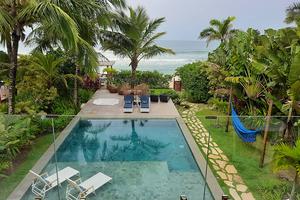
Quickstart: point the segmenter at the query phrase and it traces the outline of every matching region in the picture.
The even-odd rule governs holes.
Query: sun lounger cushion
[[[83,187],[81,186],[80,186],[78,187],[83,191],[87,190]]]
[[[126,103],[124,104],[131,104],[133,102],[129,100],[128,100],[124,102]]]
[[[141,108],[149,108],[149,104],[141,104]]]
[[[132,108],[132,104],[130,103],[125,103],[124,106],[124,108]]]
[[[43,179],[47,184],[50,183],[48,180],[44,179]]]

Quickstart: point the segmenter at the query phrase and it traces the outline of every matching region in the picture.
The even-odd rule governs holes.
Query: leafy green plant
[[[169,97],[174,101],[178,99],[179,99],[179,93],[174,90],[167,90],[169,91],[165,91],[160,94],[168,95],[167,96]]]
[[[78,94],[80,102],[81,103],[85,103],[89,101],[92,97],[94,93],[93,91],[83,90],[80,89]]]
[[[76,114],[76,109],[74,108],[68,108],[64,110],[59,110],[59,112],[63,112],[59,114],[62,115],[68,115],[66,116],[60,116],[56,119],[54,119],[54,124],[55,130],[61,130],[65,128],[72,119],[74,117],[72,116]],[[45,119],[40,118],[42,117],[37,117],[33,119],[37,126],[38,126],[39,132],[52,131],[52,119],[47,118]]]
[[[291,191],[291,200],[293,200],[294,199],[296,186],[297,180],[300,173],[300,140],[297,140],[295,146],[288,146],[287,144],[283,143],[276,144],[273,150],[274,152],[274,156],[273,160],[274,166],[274,173],[279,170],[291,168],[296,170],[293,187]]]
[[[7,157],[12,158],[16,157],[16,155],[20,153],[20,152],[19,148],[22,147],[22,140],[24,143],[24,140],[28,140],[34,136],[29,135],[31,134],[26,134],[29,128],[30,122],[30,118],[25,119],[21,117],[15,116],[10,116],[4,115],[1,119],[2,125],[0,129],[0,155],[3,157]]]
[[[228,107],[228,102],[224,102],[221,100],[220,102],[219,100],[215,98],[211,98],[208,102],[208,104],[214,105],[217,106],[218,110],[223,113],[227,113]]]
[[[165,89],[169,88],[169,81],[171,81],[172,77],[171,75],[163,75],[165,74],[159,72],[156,70],[152,71],[136,71],[135,78],[135,85],[145,84],[149,85],[149,88],[156,89]],[[131,71],[127,70],[122,70],[122,71],[116,74],[114,74],[114,79],[113,83],[116,85],[124,84],[122,83],[127,83],[131,82]]]
[[[7,159],[3,157],[1,158],[0,159],[0,177],[8,178],[8,176],[4,175],[3,172],[11,166],[12,166],[12,163],[6,160]]]
[[[200,65],[201,67],[201,63],[200,61],[195,63],[185,65],[176,69],[176,75],[180,76],[182,83],[183,88],[185,89],[188,100],[196,102],[206,102],[209,98],[212,95],[208,94],[210,89],[209,82],[206,76],[202,71]]]
[[[286,183],[277,181],[263,181],[258,189],[260,192],[264,200],[269,200],[282,199],[282,198],[291,188],[291,186]]]

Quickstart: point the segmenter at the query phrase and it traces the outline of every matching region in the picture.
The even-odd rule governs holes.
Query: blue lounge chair
[[[132,114],[133,110],[133,95],[125,95],[125,101],[123,109],[124,114],[126,112],[131,112]]]
[[[149,114],[150,110],[150,106],[149,95],[141,95],[141,101],[140,108],[140,112],[148,112]]]

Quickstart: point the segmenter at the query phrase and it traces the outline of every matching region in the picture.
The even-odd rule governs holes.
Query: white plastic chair
[[[80,178],[75,181],[73,181],[66,177],[67,181],[71,184],[67,185],[66,195],[66,199],[69,200],[78,200],[82,197],[85,197],[92,193],[94,193],[96,196],[95,190],[96,190],[108,182],[112,183],[112,178],[100,172],[95,175],[83,182],[82,182],[81,178]],[[71,194],[71,192],[74,188],[75,189],[79,191],[79,193],[77,196],[77,197]],[[79,185],[75,182],[80,181],[80,183]]]
[[[58,172],[58,180],[57,182],[57,177],[56,173],[49,176],[47,172],[44,173],[40,175],[30,170],[30,171],[35,177],[32,182],[32,192],[38,196],[40,196],[44,198],[46,192],[58,185],[58,182],[61,188],[61,183],[65,181],[67,177],[68,178],[69,178],[75,175],[79,176],[80,174],[80,172],[70,167],[66,167]],[[45,178],[41,177],[43,176],[47,176]],[[41,188],[42,184],[44,186]]]

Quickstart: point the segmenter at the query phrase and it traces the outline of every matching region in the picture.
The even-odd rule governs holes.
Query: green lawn
[[[156,92],[153,94],[158,95],[159,95],[165,92],[172,90],[173,89],[149,89],[148,91],[154,90]]]
[[[44,135],[37,138],[34,142],[34,144],[28,153],[25,160],[24,161],[17,170],[14,171],[9,177],[10,178],[5,179],[0,183],[1,193],[0,199],[3,200],[8,198],[9,196],[22,180],[27,174],[29,171],[40,158],[53,142],[53,135],[51,132],[50,134]],[[61,132],[57,132],[59,133],[55,133],[57,138]]]
[[[219,123],[222,128],[216,128],[212,125],[216,125],[216,119],[211,119],[211,127],[210,124],[210,120],[203,117],[198,117],[201,121],[204,127],[208,130],[210,125],[210,133],[213,140],[219,147],[228,158],[229,160],[229,164],[233,164],[246,185],[252,193],[256,199],[263,199],[258,189],[261,187],[261,182],[278,182],[277,177],[273,174],[271,165],[272,155],[271,147],[268,143],[267,145],[263,168],[259,168],[260,159],[262,151],[263,135],[257,135],[257,141],[251,143],[243,142],[238,136],[231,125],[231,121],[230,119],[229,132],[225,132],[227,117],[219,117]],[[196,113],[197,117],[198,116],[218,115],[217,111],[208,109],[204,109]],[[221,186],[228,195],[230,187],[223,183],[220,183]],[[212,168],[213,172],[215,170]]]

